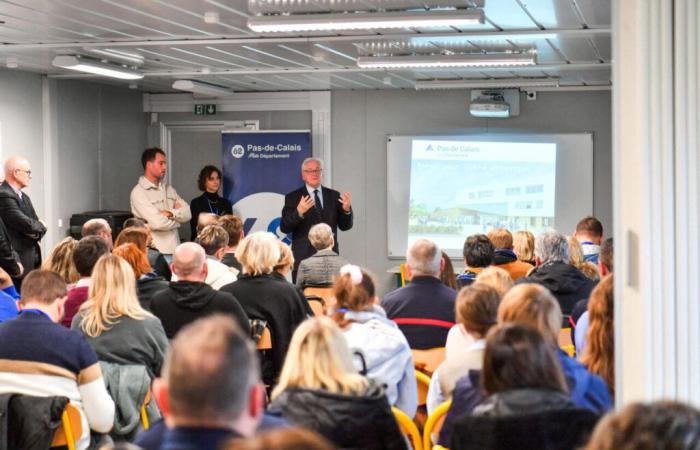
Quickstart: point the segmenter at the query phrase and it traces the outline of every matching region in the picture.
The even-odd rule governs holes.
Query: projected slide
[[[408,236],[409,243],[420,237],[430,238],[443,248],[461,249],[466,236],[477,233],[485,233],[494,227],[502,227],[512,230],[530,230],[536,234],[553,226],[555,213],[555,188],[557,148],[556,143],[510,142],[484,142],[460,140],[431,140],[413,139],[411,157]]]

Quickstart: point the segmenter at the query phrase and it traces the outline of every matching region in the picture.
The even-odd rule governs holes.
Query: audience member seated
[[[613,238],[608,238],[602,244],[599,256],[598,266],[601,278],[613,272],[614,266],[614,262],[613,258],[614,254],[613,245]]]
[[[273,269],[273,275],[277,277],[281,280],[288,281],[289,276],[291,280],[290,274],[293,268],[294,264],[294,257],[290,246],[282,241],[278,239],[278,245],[280,252],[280,257],[277,263]]]
[[[458,325],[472,338],[473,342],[469,347],[456,354],[456,357],[447,357],[444,361],[432,375],[427,400],[427,408],[429,414],[442,403],[451,398],[457,380],[468,375],[471,370],[481,370],[485,345],[485,337],[490,328],[496,324],[498,307],[501,299],[499,292],[491,286],[477,281],[473,284],[462,289],[458,295],[455,308]]]
[[[151,301],[151,312],[160,319],[167,337],[172,340],[180,329],[186,325],[202,317],[216,313],[228,314],[236,320],[242,330],[248,335],[250,328],[248,317],[235,297],[229,293],[217,291],[204,282],[208,272],[208,265],[204,251],[199,244],[188,242],[179,245],[173,255],[172,269],[179,281],[171,282],[168,288],[154,294]]]
[[[582,299],[587,299],[595,286],[595,282],[589,279],[568,262],[569,258],[568,243],[565,237],[554,230],[544,232],[537,237],[535,245],[535,258],[537,267],[525,278],[521,278],[517,283],[535,283],[546,287],[554,296],[559,303],[562,313],[567,316],[571,316],[575,303]]]
[[[440,276],[442,283],[451,288],[456,290],[457,288],[456,276],[452,262],[450,258],[445,251],[441,251],[442,257],[445,262],[444,270],[442,271]]]
[[[151,311],[151,301],[154,294],[169,287],[169,283],[163,278],[152,272],[146,254],[133,243],[128,243],[117,246],[113,251],[113,254],[125,260],[132,268],[136,282],[136,293],[141,307],[147,311]]]
[[[99,360],[122,365],[131,364],[145,366],[152,379],[159,375],[168,345],[168,341],[160,320],[142,308],[136,296],[135,279],[131,268],[125,260],[113,255],[104,255],[96,262],[89,293],[89,297],[73,320],[71,328],[84,334],[90,344],[95,350]]]
[[[308,285],[323,286],[332,284],[341,267],[348,264],[347,260],[332,250],[335,244],[332,230],[330,226],[324,223],[320,223],[313,226],[309,231],[308,238],[316,253],[308,258],[301,261],[298,269],[296,283],[298,287],[304,287]]]
[[[245,438],[253,435],[263,413],[264,388],[260,382],[259,366],[253,345],[245,331],[240,329],[229,316],[217,315],[197,320],[183,328],[173,341],[160,378],[154,381],[153,393],[164,414],[167,427],[162,435],[155,436],[161,442],[153,442],[147,432],[137,437],[136,443],[148,449],[209,450],[219,450],[223,444],[233,438]],[[196,245],[191,242],[182,245]]]
[[[198,189],[204,193],[190,202],[190,207],[191,217],[190,222],[191,240],[194,241],[198,234],[197,228],[199,215],[203,213],[213,214],[218,217],[227,214],[232,214],[232,204],[228,199],[221,197],[218,193],[222,180],[222,173],[216,166],[208,165],[202,168],[198,176],[197,183]]]
[[[41,268],[45,270],[49,270],[59,275],[67,285],[68,289],[73,287],[80,277],[75,267],[72,256],[79,242],[71,237],[67,237],[57,244],[51,251],[46,260],[42,263]]]
[[[228,233],[221,227],[217,225],[208,225],[199,232],[196,241],[205,251],[207,261],[208,271],[207,278],[205,282],[217,290],[224,286],[237,280],[238,273],[236,269],[232,269],[221,262],[228,240]],[[178,280],[173,276],[173,282]]]
[[[301,427],[292,427],[263,433],[254,438],[246,439],[233,439],[230,444],[223,447],[222,450],[268,450],[272,449],[277,450],[335,450],[336,448],[333,444],[319,434]]]
[[[556,300],[546,288],[536,284],[520,284],[513,287],[502,299],[498,311],[498,324],[510,322],[524,324],[536,328],[555,349],[565,377],[572,402],[578,407],[588,409],[597,414],[602,414],[613,406],[606,384],[599,376],[589,373],[583,365],[558,348],[558,339],[561,323],[561,311]],[[483,400],[484,392],[479,388],[480,372],[470,371],[469,375],[457,381],[453,395],[453,401],[440,434],[440,444],[449,445],[450,440],[451,424],[458,415],[470,411]]]
[[[263,380],[267,385],[272,385],[282,367],[289,343],[294,330],[306,317],[307,306],[295,286],[275,276],[273,272],[280,258],[280,250],[277,237],[271,233],[263,232],[255,232],[244,238],[239,245],[236,255],[243,268],[242,274],[237,281],[221,288],[221,292],[232,294],[240,303],[244,310],[251,319],[265,320],[271,332],[273,347],[271,351],[271,367],[263,372]]]
[[[152,268],[153,272],[162,277],[168,281],[171,279],[171,273],[169,265],[163,254],[158,251],[152,244],[153,239],[151,231],[145,220],[137,218],[129,218],[124,223],[124,227],[114,243],[115,246],[128,242],[133,242],[141,249],[147,253],[149,264]],[[125,233],[126,229],[139,229],[145,232],[146,239],[145,250],[140,243],[141,236],[132,237],[129,232]],[[131,239],[139,239],[137,242]],[[119,240],[121,236],[123,240]]]
[[[440,347],[444,347],[448,331],[454,324],[454,308],[456,292],[442,283],[440,279],[440,275],[444,268],[444,262],[441,251],[435,242],[425,239],[417,239],[407,251],[406,271],[411,281],[408,285],[387,294],[382,301],[382,306],[385,310],[388,318],[398,324],[412,349],[426,349]]]
[[[20,297],[16,290],[16,289],[9,274],[0,267],[0,323],[15,318],[18,314],[17,302]]]
[[[585,260],[597,264],[599,258],[600,248],[603,238],[603,227],[601,222],[596,218],[592,216],[589,216],[582,219],[578,222],[574,236],[581,244]]]
[[[269,409],[273,412],[279,411],[289,421],[319,433],[341,448],[351,448],[373,450],[405,449],[405,442],[392,413],[384,391],[378,384],[358,374],[353,364],[351,354],[343,335],[333,321],[325,317],[316,317],[308,320],[299,326],[293,336],[279,382],[273,391]]]
[[[513,250],[518,258],[518,260],[530,264],[534,267],[535,265],[534,255],[535,237],[532,232],[525,230],[517,231],[513,234]]]
[[[493,245],[487,236],[482,234],[476,234],[466,238],[463,248],[463,252],[465,267],[464,271],[457,278],[457,284],[460,289],[473,283],[480,271],[493,264],[495,257],[495,251]]]
[[[613,238],[608,238],[602,244],[598,262],[598,268],[601,278],[602,278],[613,272],[614,265],[613,262]],[[576,346],[576,330],[578,327],[581,316],[587,311],[589,298],[585,298],[577,302],[573,309],[570,320],[570,323],[572,327],[572,340]],[[579,332],[578,342],[585,340],[585,329]],[[582,350],[577,348],[577,352],[581,354]]]
[[[106,389],[96,354],[82,335],[59,325],[66,298],[66,283],[60,276],[48,270],[35,270],[28,274],[22,283],[22,311],[18,317],[0,324],[0,394],[15,393],[37,396],[66,396],[80,412],[83,432],[81,436],[76,436],[78,450],[89,448],[90,430],[100,433],[110,432],[114,418],[114,404]]]
[[[592,373],[600,376],[606,383],[612,398],[614,399],[615,390],[614,375],[614,284],[613,275],[611,274],[604,278],[592,292],[587,311],[579,320],[576,330],[576,345],[577,351],[581,356],[579,361]]]
[[[111,252],[113,245],[112,229],[106,219],[100,218],[93,218],[85,222],[82,227],[81,232],[81,237],[96,236],[102,238]]]
[[[88,236],[80,240],[72,256],[74,265],[80,277],[75,286],[69,289],[63,317],[60,323],[64,326],[70,328],[74,317],[83,303],[87,300],[93,269],[98,259],[103,255],[109,253],[109,248],[103,239],[97,236]]]
[[[395,323],[387,319],[383,310],[376,306],[379,300],[375,293],[375,283],[368,273],[354,265],[346,265],[341,268],[333,288],[333,294],[337,302],[335,312],[332,317],[340,326],[351,350],[360,356],[355,360],[358,370],[364,370],[367,376],[385,387],[389,403],[399,408],[410,417],[414,417],[417,407],[417,388],[413,358],[408,342]]]
[[[513,236],[506,228],[497,228],[488,232],[488,237],[494,247],[494,260],[493,264],[507,271],[513,280],[513,282],[527,275],[534,266],[528,263],[519,260],[516,254],[513,250]]]
[[[573,236],[568,236],[567,240],[569,252],[569,263],[580,271],[588,278],[597,282],[600,278],[600,276],[597,264],[585,260],[581,245],[577,239]]]
[[[451,448],[456,450],[465,449],[492,450],[506,448],[525,448],[574,449],[585,443],[598,418],[596,414],[584,409],[577,409],[568,396],[566,383],[553,348],[544,336],[531,326],[515,323],[499,325],[487,335],[482,374],[482,384],[487,397],[483,403],[475,408],[472,415],[466,414],[455,420]]]
[[[474,338],[467,332],[462,325],[458,323],[451,328],[446,339],[445,348],[446,359],[458,359],[464,356],[474,342]],[[481,271],[477,276],[475,283],[483,283],[495,289],[499,296],[499,301],[513,285],[513,281],[509,274],[504,270],[495,266],[490,266]]]
[[[629,404],[617,413],[606,416],[598,423],[588,444],[583,450],[697,450],[700,446],[700,411],[692,406],[673,401],[657,401],[648,404],[638,403]]]
[[[228,243],[221,261],[223,263],[229,267],[234,268],[240,273],[242,269],[240,262],[236,259],[235,254],[237,248],[240,241],[244,237],[243,224],[240,218],[234,215],[230,214],[219,217],[217,223],[220,226],[228,233],[229,238]]]
[[[203,212],[205,213],[200,213],[197,219],[197,223],[195,231],[196,231],[196,234],[192,236],[192,240],[196,240],[202,230],[206,227],[212,225],[216,225],[219,217],[215,214],[207,212]]]

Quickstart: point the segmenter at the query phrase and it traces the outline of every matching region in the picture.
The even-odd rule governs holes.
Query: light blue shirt
[[[583,351],[586,344],[586,337],[587,331],[589,327],[589,314],[587,310],[580,317],[576,324],[574,335],[576,351],[579,356],[583,354]]]
[[[306,188],[311,198],[315,200],[314,191],[314,190],[318,190],[318,194],[320,202],[320,207],[323,208],[323,201],[322,186],[320,185],[316,188],[314,188],[306,184]]]

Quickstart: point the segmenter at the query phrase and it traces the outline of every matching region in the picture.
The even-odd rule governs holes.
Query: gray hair
[[[106,219],[102,218],[92,218],[85,222],[82,227],[81,232],[82,237],[91,236],[96,236],[103,232],[107,232],[110,228],[109,224]]]
[[[537,236],[535,243],[535,256],[540,259],[542,263],[549,262],[569,262],[569,249],[567,240],[565,236],[554,230],[546,231]]]
[[[430,240],[426,239],[418,239],[410,246],[407,252],[407,263],[414,274],[421,275],[431,275],[438,276],[440,273],[440,265],[442,257],[441,251],[437,244]]]
[[[319,164],[319,168],[323,170],[323,161],[320,159],[313,157],[309,157],[304,159],[301,165],[301,170],[303,171],[305,166],[309,163],[312,162],[316,162]]]
[[[192,242],[187,242],[179,245],[174,252],[172,262],[174,271],[179,278],[195,275],[201,272],[206,258],[204,249],[199,244]]]
[[[309,240],[313,247],[317,250],[322,250],[327,248],[333,244],[333,233],[331,227],[325,223],[320,223],[313,226],[310,230],[308,236]]]

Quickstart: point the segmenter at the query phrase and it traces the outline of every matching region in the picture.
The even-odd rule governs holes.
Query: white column
[[[700,350],[698,301],[700,301],[698,251],[698,130],[697,125],[698,95],[698,8],[695,0],[618,0],[614,5],[614,94],[613,98],[614,136],[613,176],[615,223],[616,319],[616,387],[618,404],[661,398],[672,398],[700,403]]]

